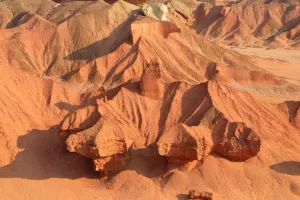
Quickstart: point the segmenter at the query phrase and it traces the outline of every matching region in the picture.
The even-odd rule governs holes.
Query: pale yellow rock
[[[168,10],[167,6],[165,4],[159,3],[154,3],[152,4],[145,4],[142,6],[142,10],[145,15],[156,19],[158,20],[165,21],[167,20]]]

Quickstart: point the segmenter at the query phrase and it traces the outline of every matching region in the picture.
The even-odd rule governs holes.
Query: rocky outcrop
[[[208,84],[204,83],[199,85],[193,86],[183,83],[177,83],[167,84],[165,91],[160,81],[161,73],[158,62],[151,62],[145,69],[140,82],[128,84],[118,91],[111,100],[100,99],[97,103],[97,109],[92,107],[85,109],[80,109],[66,118],[62,126],[62,130],[71,133],[66,142],[69,151],[78,153],[94,160],[94,166],[96,171],[118,171],[125,167],[129,159],[130,151],[132,147],[136,149],[144,148],[152,144],[157,145],[159,155],[165,157],[168,162],[167,170],[178,168],[184,171],[191,171],[196,165],[198,160],[202,160],[212,152],[217,153],[233,161],[243,161],[257,155],[260,149],[260,139],[254,131],[241,123],[235,122],[230,122],[213,105],[207,89]],[[98,118],[91,120],[84,120],[85,117],[92,118],[88,115],[97,111]],[[89,126],[83,130],[81,124],[86,121],[89,121]],[[140,87],[142,96],[138,94],[138,87]]]
[[[174,23],[169,21],[160,21],[154,20],[150,18],[141,16],[137,16],[138,20],[137,20],[131,24],[131,30],[133,43],[135,43],[139,40],[141,36],[162,37],[166,39],[167,39],[170,34],[175,33],[181,33],[181,28]]]
[[[187,126],[184,124],[180,123],[163,132],[158,142],[158,147],[160,155],[167,157],[170,163],[186,163],[195,160],[201,160],[211,152],[217,153],[233,161],[243,161],[255,156],[260,150],[261,141],[259,136],[252,130],[241,123],[233,122],[228,122],[218,111],[214,114],[209,112],[205,113],[201,123],[197,126]],[[210,108],[214,110],[216,108]]]
[[[129,160],[129,155],[127,154],[123,154],[119,155],[115,155],[107,157],[101,157],[93,160],[94,166],[95,171],[106,172],[112,172],[119,171],[125,168]]]
[[[209,130],[206,130],[202,127],[189,127],[181,123],[179,123],[168,130],[162,133],[162,135],[157,143],[158,147],[159,154],[167,157],[168,161],[168,168],[171,169],[180,166],[184,165],[187,171],[191,170],[196,163],[192,161],[201,160],[211,152],[212,146],[212,142],[210,132]]]
[[[231,160],[238,161],[243,161],[257,155],[258,152],[260,151],[261,141],[258,135],[252,130],[241,123],[229,122],[226,119],[222,118],[217,121],[217,122],[212,131],[212,135],[214,143],[214,149],[213,151]]]
[[[200,127],[189,127],[181,123],[179,123],[163,133],[158,142],[159,153],[168,157],[172,158],[178,158],[184,160],[201,160],[205,156],[209,154],[212,148],[212,144],[211,137],[209,131],[206,131]]]
[[[196,8],[197,6],[197,2],[189,0],[169,0],[166,5],[169,7],[173,8],[173,9],[185,18],[187,19],[191,16],[193,12]]]
[[[70,152],[76,152],[86,157],[93,159],[94,163],[94,169],[97,171],[115,171],[120,170],[125,167],[128,159],[128,152],[132,145],[134,141],[138,141],[140,137],[141,139],[140,133],[130,121],[126,120],[126,117],[125,117],[114,112],[114,111],[111,107],[107,106],[102,102],[99,101],[98,110],[101,115],[100,120],[92,127],[80,132],[70,135],[66,141],[67,147]]]
[[[154,3],[150,4],[146,4],[142,6],[142,10],[145,15],[146,16],[151,17],[158,20],[165,21],[167,20],[168,11],[168,7],[164,4],[160,3]]]
[[[161,62],[158,60],[152,61],[151,59],[150,63],[147,63],[145,68],[144,68],[140,83],[141,94],[146,97],[157,100],[162,98],[164,93],[164,86],[161,79],[162,75],[161,66]]]
[[[189,199],[198,200],[213,200],[213,193],[204,191],[201,192],[197,190],[193,189],[189,191]]]

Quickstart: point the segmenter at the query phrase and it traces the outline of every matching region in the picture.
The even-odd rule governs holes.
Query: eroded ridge
[[[157,86],[155,82],[161,75],[158,65],[151,62],[146,69],[141,78],[140,82],[128,84],[120,89],[113,99],[106,101],[100,99],[97,104],[98,110],[98,121],[91,127],[81,131],[75,132],[84,124],[92,123],[95,119],[95,115],[90,114],[86,119],[78,119],[74,124],[68,117],[62,125],[62,131],[65,131],[63,127],[72,127],[72,132],[66,141],[69,151],[78,153],[94,160],[95,171],[116,171],[125,168],[130,158],[130,153],[131,149],[140,149],[155,145],[158,149],[159,156],[164,156],[168,162],[168,170],[184,166],[190,170],[195,166],[197,160],[202,160],[211,153],[217,153],[231,160],[238,161],[243,161],[257,155],[260,150],[260,137],[250,128],[241,123],[228,121],[221,112],[216,109],[212,102],[208,89],[208,82],[193,86],[185,83],[175,83],[167,84],[165,91],[161,90],[157,92]],[[141,91],[137,89],[141,86]]]

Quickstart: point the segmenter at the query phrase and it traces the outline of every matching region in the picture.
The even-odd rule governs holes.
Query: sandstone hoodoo
[[[162,99],[162,98],[164,94],[164,85],[162,81],[161,61],[157,60],[155,61],[151,60],[150,63],[147,63],[143,71],[141,79],[140,84],[141,93],[142,95],[152,99]]]
[[[168,163],[168,170],[170,170],[178,167],[182,167],[189,171],[194,167],[196,163],[195,161],[204,159],[204,157],[208,156],[211,151],[212,147],[212,141],[211,136],[209,131],[205,130],[201,127],[189,127],[181,123],[179,123],[162,133],[162,135],[159,139],[158,144],[157,142],[159,154],[167,157]]]
[[[164,155],[172,159],[172,158],[182,160],[201,160],[211,152],[212,145],[211,136],[204,131],[206,130],[202,130],[198,127],[189,127],[181,123],[179,123],[163,133],[158,142],[159,151],[160,155]]]
[[[96,171],[117,171],[123,169],[126,165],[129,155],[128,157],[129,150],[135,141],[139,141],[141,135],[137,128],[135,128],[134,124],[127,120],[125,117],[114,112],[114,109],[109,106],[104,105],[99,100],[98,111],[101,117],[92,127],[76,133],[69,136],[66,141],[67,147],[70,152],[76,152],[86,157],[93,159],[94,163],[94,167]]]
[[[63,0],[58,3],[51,0],[0,0],[0,183],[1,199],[8,200],[56,199],[61,200],[103,199],[158,200],[198,199],[295,200],[300,198],[299,170],[300,150],[300,99],[299,16],[299,4],[297,0],[245,0],[241,1],[153,0],[115,0],[79,1]]]

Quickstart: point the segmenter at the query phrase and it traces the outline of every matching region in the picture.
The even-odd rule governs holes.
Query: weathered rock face
[[[144,69],[141,79],[140,84],[141,94],[146,97],[157,100],[162,98],[164,94],[164,86],[161,79],[162,75],[161,68],[160,69],[161,62],[157,61],[152,61],[148,64],[146,64],[146,66]]]
[[[83,131],[70,135],[66,141],[67,147],[70,152],[76,152],[86,157],[93,159],[94,163],[94,167],[96,171],[116,171],[121,169],[125,167],[128,159],[128,150],[132,145],[134,141],[138,141],[141,137],[140,133],[131,122],[126,120],[126,117],[116,114],[110,106],[106,106],[103,102],[99,101],[98,111],[101,115],[101,117],[95,125]]]
[[[75,152],[83,156],[93,159],[97,158],[99,156],[95,147],[93,144],[93,137],[92,135],[90,136],[86,134],[73,134],[69,136],[66,141],[67,149],[71,152]]]
[[[129,159],[129,155],[127,154],[123,154],[119,155],[116,155],[108,157],[101,157],[93,160],[94,164],[94,168],[96,171],[100,171],[109,172],[119,171],[125,168],[127,164]]]
[[[260,150],[261,141],[258,135],[252,130],[248,128],[243,124],[239,123],[233,123],[229,122],[225,119],[221,118],[217,122],[212,131],[212,135],[214,143],[214,151],[225,157],[235,161],[243,161],[257,155]]]
[[[204,128],[196,127],[189,127],[181,123],[179,123],[168,130],[162,133],[162,135],[159,140],[157,144],[158,146],[159,154],[167,157],[170,163],[185,163],[190,162],[196,160],[201,160],[211,152],[212,146],[212,142],[209,130],[204,131]]]
[[[153,3],[151,4],[147,4],[143,5],[142,10],[145,15],[153,18],[158,20],[165,21],[167,20],[168,10],[167,6],[165,4],[159,3]]]
[[[238,161],[242,161],[257,155],[260,149],[260,139],[255,132],[241,123],[234,122],[230,122],[213,105],[207,89],[208,84],[204,83],[199,85],[193,86],[183,83],[176,83],[168,84],[165,91],[162,89],[160,81],[162,75],[158,62],[152,62],[145,68],[140,82],[126,86],[117,93],[112,100],[98,100],[96,111],[94,107],[79,110],[67,117],[61,129],[65,131],[69,128],[71,133],[77,132],[70,135],[66,141],[69,151],[78,153],[94,160],[95,170],[102,171],[110,171],[119,170],[125,167],[129,158],[129,149],[133,146],[136,148],[141,148],[153,144],[157,144],[159,155],[166,157],[168,164],[168,170],[178,168],[184,171],[191,171],[196,165],[198,160],[202,160],[212,152],[217,153],[231,160]],[[83,130],[78,132],[81,123],[85,121],[84,118],[91,119],[94,124]],[[138,86],[140,86],[142,95],[138,95]],[[94,112],[97,112],[98,118],[92,118]],[[82,118],[79,113],[83,113]]]
[[[210,132],[209,130],[204,130],[204,127],[189,127],[181,123],[179,123],[168,130],[162,133],[162,135],[157,143],[158,147],[159,154],[167,157],[168,163],[168,170],[180,167],[184,171],[189,171],[194,168],[197,162],[193,161],[201,160],[211,152],[212,146],[212,142]]]
[[[201,200],[212,200],[213,198],[213,194],[211,192],[207,192],[203,191],[201,192],[197,190],[193,189],[194,190],[190,190],[189,193],[189,197],[190,199]]]
[[[177,12],[185,18],[187,19],[191,16],[193,12],[196,8],[197,7],[197,3],[196,1],[184,0],[169,0],[166,5],[169,7],[173,8]]]
[[[226,17],[226,16],[230,10],[230,7],[222,7],[221,11],[220,12],[221,15],[225,17]]]
[[[157,37],[161,36],[164,38],[168,38],[169,35],[173,33],[180,33],[181,31],[180,27],[175,24],[175,23],[168,21],[159,21],[143,16],[139,16],[136,18],[140,19],[131,24],[131,30],[133,43],[135,43],[139,40],[141,36],[153,37]]]

